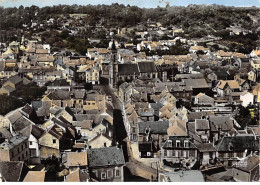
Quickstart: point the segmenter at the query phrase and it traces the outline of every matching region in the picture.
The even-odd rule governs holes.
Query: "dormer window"
[[[168,147],[172,147],[172,140],[168,140]]]
[[[189,147],[189,141],[185,140],[184,143],[184,147],[187,148]]]
[[[180,147],[180,140],[176,140],[176,147]]]

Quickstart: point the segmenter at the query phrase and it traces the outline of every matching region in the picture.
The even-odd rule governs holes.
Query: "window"
[[[30,141],[30,145],[32,145],[32,141]]]
[[[167,151],[167,155],[168,157],[172,156],[172,151],[170,150]]]
[[[18,153],[20,153],[20,148],[18,146]]]
[[[172,151],[172,157],[175,157],[175,151]]]
[[[101,175],[101,179],[106,179],[106,172],[102,172]]]
[[[14,152],[12,150],[11,154],[13,158],[14,156]]]
[[[53,144],[57,143],[56,142],[56,139],[53,139]]]
[[[120,176],[120,170],[116,169],[115,172],[115,176],[118,177]]]
[[[113,176],[113,171],[112,170],[108,170],[107,173],[107,178],[112,178]]]
[[[181,157],[182,155],[181,156],[181,151],[177,151],[177,157]]]
[[[187,148],[189,147],[189,141],[184,141],[184,147]]]
[[[172,147],[172,140],[168,140],[168,147]]]
[[[176,147],[180,147],[180,141],[178,140],[176,140]]]
[[[167,157],[167,150],[164,150],[164,156]]]

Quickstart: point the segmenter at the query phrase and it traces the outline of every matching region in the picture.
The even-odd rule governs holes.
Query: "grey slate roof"
[[[0,164],[0,173],[2,176],[4,181],[9,182],[17,182],[22,181],[26,174],[27,170],[25,166],[24,162],[20,161],[1,161]]]
[[[70,84],[64,79],[55,79],[51,84],[50,82],[49,86],[70,86]]]
[[[23,130],[23,129],[27,129],[27,133],[28,135],[30,131],[30,127],[28,127],[34,123],[24,117],[23,115],[22,117],[21,117],[12,124],[13,129],[15,132],[19,132]]]
[[[29,115],[32,113],[33,109],[29,104],[26,104],[21,110],[25,113]]]
[[[8,141],[6,141],[0,144],[0,149],[11,149],[15,147],[21,143],[28,139],[28,138],[29,137],[25,136],[18,135],[13,137]]]
[[[150,103],[151,106],[154,110],[154,115],[158,116],[159,118],[159,111],[163,106],[163,104],[159,103]]]
[[[236,152],[244,152],[246,149],[250,151],[259,151],[260,146],[259,143],[259,138],[255,138],[254,136],[238,136],[228,137],[226,136],[217,142],[216,147],[217,151],[220,152],[227,152],[231,151]]]
[[[90,168],[100,167],[109,166],[113,166],[124,165],[125,163],[125,161],[122,148],[112,147],[107,147],[103,148],[87,149],[88,159],[88,163]]]
[[[206,81],[205,78],[201,78],[203,79],[183,79],[184,83],[185,81],[186,86],[190,86],[195,89],[200,88],[209,88],[209,86]]]
[[[156,72],[157,70],[155,66],[154,62],[138,62],[138,65],[140,73],[149,73]]]
[[[233,121],[230,116],[209,116],[210,127],[211,131],[218,131],[218,128],[220,128],[224,131],[228,131],[232,129],[233,127]]]
[[[140,73],[138,67],[138,65],[136,64],[118,64],[118,74],[121,75],[139,75]]]
[[[8,118],[11,124],[12,124],[21,117],[22,117],[22,114],[17,110],[13,111],[9,116],[8,114]]]
[[[23,81],[24,80],[17,75],[14,76],[12,76],[7,80],[9,81],[13,83],[13,84],[17,84]]]
[[[191,142],[189,138],[185,137],[173,136],[169,136],[169,139],[167,139],[167,141],[163,144],[163,148],[168,149],[166,148],[174,149],[179,148],[179,149],[181,148],[188,149],[186,148],[192,149],[196,149],[196,146]],[[177,140],[180,141],[180,146],[178,147],[176,147],[176,142]],[[184,143],[185,141],[189,141],[187,142],[189,143],[187,148],[185,146],[184,148]],[[168,144],[170,139],[171,143],[172,141],[172,146],[171,146]]]
[[[196,119],[195,122],[195,129],[198,130],[209,130],[210,129],[209,125],[209,121],[204,119]]]
[[[214,115],[214,112],[210,111],[205,111],[201,112],[189,112],[187,115],[189,121],[195,121],[195,119],[201,119],[202,116],[206,117],[206,116],[210,115]]]
[[[213,147],[213,143],[203,143],[199,144],[195,144],[197,148],[199,151],[200,152],[215,152],[216,150],[214,146]]]
[[[166,121],[156,121],[142,122],[138,123],[139,129],[139,134],[145,134],[146,129],[149,129],[150,126],[150,130],[152,134],[167,134],[167,130],[169,127],[169,122],[168,120]]]
[[[31,134],[37,139],[38,139],[43,135],[45,131],[42,129],[34,125],[32,125],[32,129]]]

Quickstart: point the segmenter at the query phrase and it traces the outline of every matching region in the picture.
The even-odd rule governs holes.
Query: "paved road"
[[[101,91],[107,95],[111,96],[114,107],[114,142],[118,142],[122,147],[123,148],[126,161],[125,174],[125,180],[128,181],[150,181],[152,176],[154,180],[157,176],[157,170],[154,169],[145,165],[134,158],[133,155],[130,144],[129,139],[127,136],[126,131],[124,125],[122,114],[122,104],[118,98],[115,95],[110,87],[111,86],[104,84],[106,85],[102,85]],[[161,172],[160,169],[159,172]]]

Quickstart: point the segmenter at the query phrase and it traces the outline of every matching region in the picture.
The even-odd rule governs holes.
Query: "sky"
[[[27,6],[35,5],[41,7],[45,6],[49,6],[61,4],[66,4],[70,5],[74,4],[85,5],[91,4],[95,5],[100,4],[107,4],[109,5],[113,3],[136,5],[136,6],[150,8],[154,8],[158,6],[164,7],[168,1],[170,4],[170,6],[186,6],[190,4],[216,4],[230,6],[236,6],[240,7],[247,6],[245,7],[254,6],[260,7],[260,0],[0,0],[0,6],[7,7],[15,7],[13,6],[19,7],[20,5]]]

